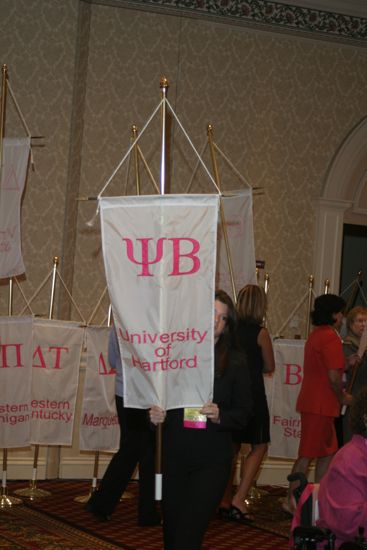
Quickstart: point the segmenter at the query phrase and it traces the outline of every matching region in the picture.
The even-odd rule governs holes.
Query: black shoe
[[[111,515],[107,514],[104,512],[96,508],[94,504],[89,500],[85,505],[84,508],[86,511],[92,513],[98,520],[103,521],[110,521],[111,519]]]

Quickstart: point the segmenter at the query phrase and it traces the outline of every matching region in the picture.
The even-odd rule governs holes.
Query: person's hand
[[[352,394],[345,392],[344,391],[342,405],[349,406],[352,404],[353,400],[354,399]]]
[[[218,405],[210,401],[205,404],[204,405],[200,411],[200,413],[206,415],[206,416],[211,422],[219,424],[220,420],[219,413],[219,409]]]
[[[355,354],[352,354],[346,358],[346,370],[348,370],[361,363],[361,359],[359,355],[357,353],[353,353]]]
[[[154,405],[149,409],[149,413],[150,421],[155,425],[163,423],[165,419],[166,415],[166,411],[160,407],[156,405]]]

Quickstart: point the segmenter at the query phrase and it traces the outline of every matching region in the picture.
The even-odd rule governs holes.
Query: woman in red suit
[[[301,416],[301,437],[297,459],[292,469],[292,473],[306,473],[312,460],[316,458],[315,481],[318,483],[326,472],[332,458],[338,447],[334,423],[335,417],[339,416],[341,406],[351,402],[351,395],[344,393],[342,386],[342,377],[345,365],[345,360],[342,347],[342,341],[338,332],[342,324],[345,302],[341,297],[331,294],[326,294],[316,298],[313,311],[311,316],[314,329],[308,338],[305,345],[303,379],[296,407]],[[287,504],[290,512],[294,512],[294,503],[291,497],[293,489],[298,482],[293,482],[290,486]],[[358,359],[353,355],[348,361],[354,362]]]

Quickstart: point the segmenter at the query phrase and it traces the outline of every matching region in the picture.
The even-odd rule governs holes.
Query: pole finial
[[[162,76],[160,80],[160,88],[165,90],[169,87],[169,83],[167,78],[163,76]]]
[[[214,127],[213,129],[213,125],[209,123],[207,126],[207,133],[208,135],[213,133]]]
[[[53,264],[56,265],[58,265],[59,261],[59,257],[58,256],[54,256],[53,260]]]

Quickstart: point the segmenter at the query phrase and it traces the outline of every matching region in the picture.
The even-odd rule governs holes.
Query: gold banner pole
[[[167,107],[166,100],[169,84],[167,78],[162,77],[160,81],[160,86],[162,103],[161,118],[161,127],[162,131],[161,142],[160,185],[160,191],[161,195],[165,195],[167,180],[167,149]],[[156,428],[156,439],[155,462],[155,500],[160,501],[162,500],[162,424],[158,424]]]
[[[329,279],[326,279],[324,285],[324,294],[328,294],[329,293],[330,281]]]
[[[308,299],[308,311],[306,327],[306,338],[309,336],[310,332],[310,316],[312,307],[313,289],[314,279],[313,275],[310,275],[309,278]]]
[[[139,166],[139,156],[138,147],[136,143],[133,150],[134,152],[134,164],[135,170],[136,190],[136,194],[139,196],[141,193],[140,177]],[[134,141],[137,139],[138,135],[138,129],[136,125],[133,125],[131,130],[132,132],[132,137]]]
[[[10,496],[7,495],[7,450],[5,447],[3,450],[2,473],[2,481],[0,499],[0,509],[8,508],[14,505],[21,504],[22,500],[16,497]],[[9,294],[8,315],[12,317],[13,295],[13,280],[14,279],[10,278],[9,283]]]
[[[220,217],[222,233],[224,238],[225,247],[230,278],[233,298],[235,305],[237,302],[237,296],[235,284],[233,266],[231,253],[230,249],[227,229],[222,198],[221,196],[220,201]],[[213,138],[213,127],[210,123],[207,128],[208,141],[211,155],[214,177],[217,186],[221,191],[221,184],[217,161],[215,153],[214,143]]]
[[[37,480],[38,460],[40,444],[36,444],[34,447],[34,456],[33,465],[32,478],[29,483],[29,487],[24,489],[20,489],[14,492],[17,494],[33,500],[37,498],[49,496],[51,495],[51,492],[37,487]],[[49,312],[48,319],[51,320],[53,315],[53,311],[55,296],[55,292],[57,271],[57,267],[59,262],[59,258],[56,255],[53,259],[53,268],[52,279],[51,292]]]
[[[0,181],[1,179],[3,163],[3,142],[5,135],[6,110],[7,90],[7,85],[8,73],[7,66],[5,63],[2,67],[2,74],[1,95],[0,118]]]

